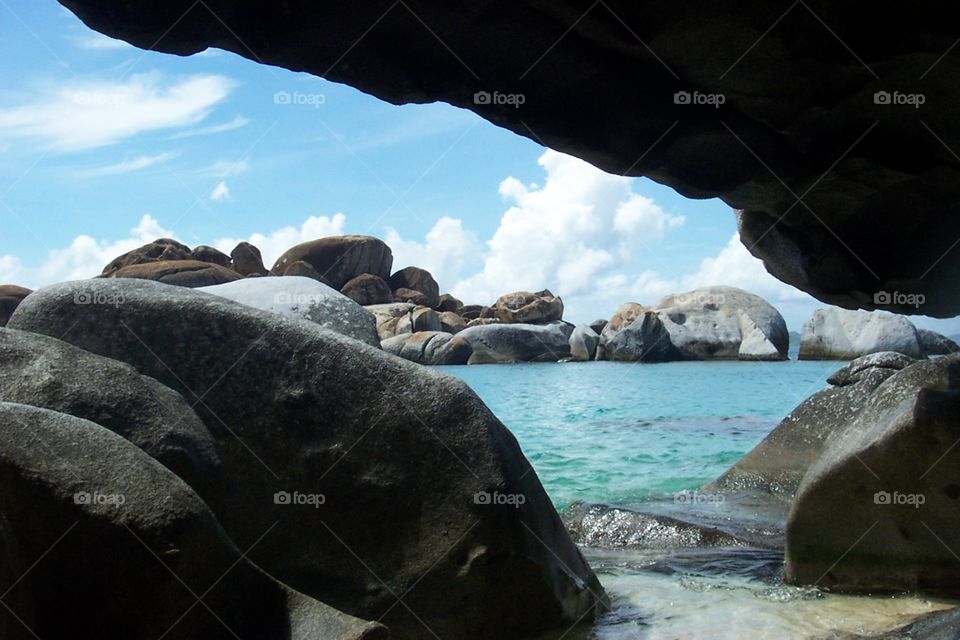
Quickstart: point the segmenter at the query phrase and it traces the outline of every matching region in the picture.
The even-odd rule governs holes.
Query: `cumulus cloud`
[[[404,239],[392,228],[387,229],[385,241],[392,249],[394,257],[394,268],[399,269],[409,266],[417,266],[429,270],[444,291],[458,280],[467,266],[476,260],[481,250],[482,246],[473,234],[464,230],[462,220],[449,217],[441,217],[427,233],[423,243]]]
[[[683,224],[684,217],[670,215],[650,199],[632,191],[633,179],[608,174],[583,161],[549,149],[537,160],[546,173],[544,186],[525,185],[511,176],[500,183],[499,192],[512,205],[503,215],[499,227],[487,244],[482,271],[460,281],[453,287],[454,294],[472,302],[489,303],[502,293],[518,289],[536,290],[546,287],[567,300],[592,295],[600,282],[623,282],[627,279],[621,272],[645,243],[662,239],[668,231]]]
[[[255,233],[246,238],[224,238],[214,241],[212,246],[228,254],[240,241],[247,241],[260,249],[265,266],[269,269],[279,256],[288,249],[303,242],[333,235],[343,235],[346,218],[341,212],[330,217],[326,216],[313,216],[306,219],[299,227],[289,226],[281,228],[267,234]]]
[[[0,256],[0,282],[18,284],[32,288],[36,288],[63,281],[88,278],[98,275],[106,264],[119,255],[161,237],[175,238],[173,231],[164,229],[151,215],[144,215],[136,226],[131,229],[127,238],[112,242],[95,239],[88,235],[77,236],[68,247],[49,251],[43,262],[37,267],[25,266],[18,257],[8,255]]]
[[[217,202],[230,199],[230,191],[228,186],[225,181],[220,181],[214,188],[209,196],[212,201]]]
[[[226,98],[235,85],[234,81],[219,75],[196,75],[175,81],[167,81],[158,73],[136,75],[122,82],[94,81],[74,81],[62,87],[38,91],[32,101],[17,107],[0,109],[0,138],[27,140],[58,152],[72,152],[96,148],[116,143],[146,132],[196,125],[204,120],[216,105]]]

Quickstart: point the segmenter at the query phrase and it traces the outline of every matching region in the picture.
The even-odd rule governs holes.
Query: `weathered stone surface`
[[[589,361],[595,358],[600,336],[590,327],[586,325],[578,325],[574,330],[569,338],[570,351],[572,359],[580,361]]]
[[[362,274],[349,280],[341,289],[341,293],[363,306],[392,303],[394,300],[393,294],[387,282],[378,276],[370,274]]]
[[[401,334],[383,341],[382,346],[383,350],[406,360],[426,365],[466,365],[472,353],[472,348],[468,342],[462,338],[453,336],[449,333],[432,331],[422,331],[414,333]]]
[[[101,638],[107,640],[154,640],[159,637],[225,639],[243,636],[275,640],[310,640],[321,637],[342,640],[382,640],[387,637],[385,628],[342,614],[279,583],[242,556],[202,500],[174,474],[121,437],[88,420],[36,407],[0,402],[0,511],[23,559],[31,564],[27,582],[33,606],[24,615],[33,627],[31,636],[60,640],[71,638]],[[199,594],[203,594],[202,606],[197,606]],[[273,532],[264,528],[265,540]]]
[[[593,321],[589,324],[590,328],[599,335],[603,330],[606,326],[608,322],[606,319],[598,319]]]
[[[16,285],[7,285],[0,285],[0,326],[5,326],[10,317],[23,299],[33,291]]]
[[[224,470],[232,488],[216,515],[234,540],[246,550],[275,522],[281,523],[254,546],[249,558],[276,577],[305,593],[357,616],[384,621],[398,639],[423,638],[423,624],[396,603],[395,593],[406,593],[403,602],[441,637],[472,639],[517,637],[571,624],[582,615],[588,618],[602,597],[599,584],[568,535],[515,439],[462,381],[367,347],[306,322],[291,320],[200,292],[145,281],[97,280],[56,285],[31,294],[12,319],[14,327],[67,337],[78,347],[126,361],[183,394],[189,402],[204,393],[197,412],[219,442]],[[73,305],[76,288],[92,283],[97,295],[123,290],[124,305]],[[323,505],[288,504],[274,498],[279,491],[325,497]],[[524,496],[523,504],[484,503],[481,491],[500,496]]]
[[[385,279],[389,278],[393,260],[390,248],[379,239],[367,236],[333,236],[302,243],[286,251],[276,262],[271,270],[272,275],[294,275],[287,272],[291,264],[301,261],[306,262],[316,271],[322,281],[339,290],[352,278],[365,273],[375,275]]]
[[[407,316],[416,308],[415,305],[407,303],[393,303],[389,304],[368,305],[364,308],[375,315],[379,339],[382,341],[395,336],[397,333],[397,326],[402,319]]]
[[[679,351],[672,345],[669,334],[657,313],[635,303],[627,303],[618,308],[601,334],[596,359],[601,360],[659,362],[681,359]]]
[[[395,291],[405,289],[419,292],[425,296],[426,301],[417,303],[434,308],[439,305],[439,285],[429,272],[421,268],[410,266],[395,272],[389,279],[390,288]]]
[[[470,326],[456,335],[470,343],[473,349],[469,364],[485,364],[505,362],[551,362],[570,357],[570,348],[566,328],[557,323],[543,325],[521,324],[505,324],[497,323]]]
[[[293,276],[278,277],[243,279],[228,284],[200,288],[203,292],[229,299],[256,308],[292,318],[310,321],[337,333],[379,348],[380,343],[374,315],[342,294],[319,282],[308,278]]]
[[[227,268],[231,268],[231,257],[227,255],[215,248],[205,245],[200,245],[191,250],[191,259],[195,260],[219,265]]]
[[[496,324],[500,324],[499,320],[495,318],[481,318],[477,317],[479,318],[472,319],[467,322],[467,328],[478,326],[483,326]]]
[[[95,422],[125,438],[178,475],[206,499],[210,500],[217,487],[220,462],[215,442],[207,428],[181,395],[151,378],[141,375],[130,365],[89,353],[66,342],[42,335],[3,328],[0,332],[0,401],[27,404],[68,414]]]
[[[439,0],[414,0],[407,10],[386,0],[348,6],[292,0],[281,13],[267,0],[239,5],[228,0],[208,0],[209,11],[189,11],[191,0],[175,0],[160,6],[146,0],[105,3],[98,0],[60,0],[92,27],[146,48],[185,55],[216,46],[255,60],[349,84],[395,104],[446,101],[549,147],[579,156],[610,172],[649,176],[692,198],[720,197],[738,211],[741,238],[775,276],[810,292],[826,303],[917,312],[916,306],[876,295],[883,291],[925,294],[924,314],[950,317],[960,310],[955,284],[960,278],[960,252],[949,250],[957,236],[960,178],[952,149],[960,148],[960,129],[952,108],[958,101],[956,33],[943,27],[942,7],[934,2],[911,6],[909,12],[866,13],[861,5],[817,0],[786,7],[757,0],[671,3],[617,0],[594,6],[568,0],[545,5],[527,0],[504,6],[483,3],[468,10]]]
[[[941,355],[945,355],[960,352],[960,346],[954,341],[939,333],[926,329],[918,328],[917,331],[922,345],[925,352],[928,356]]]
[[[432,309],[421,306],[417,306],[398,320],[396,327],[396,334],[414,333],[426,331],[433,332],[437,332],[442,330],[442,324],[439,315]]]
[[[268,272],[263,263],[260,250],[256,246],[241,240],[231,252],[231,267],[242,276],[247,277],[253,275],[267,275]]]
[[[785,581],[800,584],[813,584],[836,591],[937,591],[955,593],[960,582],[960,566],[953,552],[960,544],[957,501],[960,495],[956,469],[960,468],[960,453],[956,446],[960,431],[960,354],[914,364],[885,379],[844,429],[843,437],[835,438],[804,477],[792,505],[786,531]]]
[[[789,339],[786,324],[779,312],[759,296],[734,287],[714,286],[666,296],[654,308],[669,335],[670,341],[684,359],[693,360],[726,359],[757,360],[783,360],[787,358]]]
[[[422,292],[406,288],[400,288],[393,291],[393,300],[396,302],[405,302],[420,306],[431,308],[436,305],[436,299],[430,297]]]
[[[450,294],[442,294],[439,298],[436,309],[440,312],[451,312],[458,313],[464,306],[463,302]]]
[[[322,283],[329,287],[334,288],[330,281],[322,276],[310,263],[302,260],[297,260],[286,265],[283,274],[268,274],[271,275],[284,275],[292,277],[305,277]]]
[[[238,280],[241,276],[232,270],[216,264],[194,260],[173,260],[171,261],[153,261],[134,264],[112,271],[108,277],[115,278],[128,278],[152,280],[170,285],[192,288],[209,286],[231,282]]]
[[[799,353],[799,360],[849,360],[873,353],[885,351],[895,351],[916,359],[927,357],[915,326],[904,317],[891,314],[830,308],[816,310],[808,321],[803,325]]]
[[[535,293],[520,291],[501,296],[496,302],[493,308],[496,317],[503,323],[541,324],[562,319],[563,311],[563,304],[560,298],[545,290],[541,292]]]
[[[442,330],[451,334],[455,334],[465,329],[467,325],[466,321],[454,312],[444,311],[439,314]]]
[[[820,458],[832,440],[845,434],[853,417],[867,405],[879,385],[888,378],[916,361],[903,355],[888,352],[862,357],[848,364],[828,379],[832,386],[813,395],[802,402],[772,431],[762,441],[715,481],[705,488],[710,491],[759,491],[786,501],[792,499],[806,473]]]
[[[161,238],[116,257],[104,267],[101,276],[110,276],[119,269],[133,265],[162,261],[172,261],[193,260],[191,249],[184,244],[168,238]]]
[[[482,305],[465,305],[460,309],[459,314],[466,320],[473,320],[479,318],[485,307]]]

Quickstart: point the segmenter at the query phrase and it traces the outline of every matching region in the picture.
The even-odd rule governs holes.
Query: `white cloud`
[[[232,120],[218,124],[211,125],[206,127],[196,128],[183,131],[173,134],[169,139],[179,139],[191,137],[211,135],[229,131],[241,128],[249,124],[250,120],[237,114]]]
[[[214,247],[228,254],[241,240],[245,240],[260,249],[265,266],[269,269],[280,255],[288,249],[300,243],[328,236],[343,234],[346,219],[343,213],[337,213],[331,217],[323,216],[313,216],[309,218],[299,227],[289,226],[278,229],[266,235],[261,233],[255,233],[245,239],[229,238],[218,239],[212,243]]]
[[[170,152],[156,155],[142,155],[113,164],[82,171],[80,175],[84,177],[95,177],[124,174],[139,171],[148,168],[157,164],[163,164],[179,156],[179,152]]]
[[[40,266],[32,267],[24,265],[18,257],[8,255],[0,256],[0,282],[17,284],[31,288],[36,288],[63,281],[89,278],[99,274],[112,259],[124,253],[161,237],[175,237],[173,232],[162,228],[158,222],[149,215],[144,215],[136,226],[130,230],[130,237],[117,241],[111,242],[95,239],[87,235],[77,236],[67,248],[50,250]]]
[[[0,138],[28,140],[55,151],[70,152],[106,146],[151,131],[195,125],[203,121],[217,104],[226,98],[235,85],[231,79],[217,75],[194,75],[175,82],[167,82],[157,73],[135,75],[123,82],[94,81],[90,82],[73,82],[64,87],[40,91],[32,102],[13,108],[0,108]]]
[[[237,161],[219,161],[195,171],[198,175],[207,176],[218,178],[226,178],[244,173],[249,170],[249,163],[245,160]]]
[[[425,243],[403,240],[394,229],[388,227],[385,242],[391,247],[394,257],[394,269],[398,270],[407,266],[416,266],[429,270],[444,292],[460,278],[464,269],[481,252],[481,245],[474,235],[464,230],[461,220],[448,217],[441,217],[426,235]]]
[[[501,183],[499,193],[513,204],[503,215],[498,229],[489,241],[481,272],[458,282],[452,288],[454,294],[469,302],[489,303],[504,293],[518,289],[537,290],[545,287],[562,296],[568,304],[578,298],[585,300],[596,294],[598,282],[627,281],[621,271],[627,267],[639,249],[649,242],[662,239],[668,231],[683,224],[683,216],[671,216],[651,200],[632,191],[633,179],[608,174],[581,160],[553,151],[546,151],[538,161],[547,173],[544,186],[524,185],[512,176]]]
[[[215,202],[217,202],[230,199],[230,191],[228,186],[225,181],[220,181],[213,190],[210,195],[210,199]]]

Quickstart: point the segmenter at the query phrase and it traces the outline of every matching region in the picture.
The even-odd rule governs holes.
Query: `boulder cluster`
[[[940,334],[929,330],[916,328],[906,317],[883,312],[854,311],[837,308],[817,309],[803,327],[800,340],[799,360],[850,360],[875,353],[893,351],[919,360],[929,356],[946,355],[960,351],[960,347],[952,340]]]

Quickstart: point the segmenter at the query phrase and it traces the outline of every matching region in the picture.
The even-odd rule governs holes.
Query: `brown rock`
[[[648,309],[638,303],[628,302],[620,306],[611,317],[611,318],[606,324],[604,328],[609,328],[610,331],[618,331],[628,326],[645,313]]]
[[[478,317],[483,318],[496,318],[496,311],[493,307],[483,306]]]
[[[418,306],[400,319],[396,326],[396,334],[413,333],[424,331],[429,331],[436,332],[441,331],[441,325],[440,316],[434,310],[427,307]]]
[[[466,328],[467,324],[463,318],[455,313],[450,311],[444,311],[439,314],[441,323],[442,331],[455,334]]]
[[[127,266],[113,272],[109,277],[118,278],[129,278],[153,280],[168,284],[193,288],[225,283],[241,279],[239,274],[222,266],[210,263],[193,260],[171,260],[136,264]]]
[[[496,302],[494,306],[496,316],[504,323],[527,323],[531,324],[551,322],[562,319],[563,311],[563,304],[561,299],[547,290],[535,293],[520,291],[501,296]]]
[[[110,276],[116,271],[124,267],[133,265],[159,261],[190,260],[194,259],[190,247],[169,238],[161,238],[119,256],[110,262],[102,271],[101,276]]]
[[[436,307],[439,303],[439,286],[431,274],[427,271],[421,268],[410,266],[398,271],[391,276],[389,282],[390,287],[395,291],[401,289],[408,289],[422,293],[426,296],[425,306]]]
[[[262,256],[260,250],[255,246],[246,242],[241,242],[231,251],[232,267],[236,272],[245,277],[253,275],[267,275],[267,270],[262,261]]]
[[[492,324],[500,324],[499,319],[493,318],[475,318],[467,322],[466,328],[470,328],[470,327],[487,325]]]
[[[439,298],[436,310],[440,312],[450,311],[451,312],[459,312],[464,307],[464,303],[450,294],[442,294]]]
[[[215,264],[228,268],[231,266],[231,260],[229,256],[215,248],[205,245],[199,245],[192,250],[191,255],[193,260]]]
[[[340,292],[361,305],[387,304],[394,301],[394,296],[387,282],[378,276],[371,274],[362,274],[353,278],[344,285]]]
[[[299,261],[307,262],[321,276],[320,280],[328,284],[339,291],[349,280],[361,274],[368,273],[386,279],[390,276],[393,258],[390,248],[379,239],[367,236],[333,236],[300,244],[288,250],[277,260],[270,272],[274,275],[296,275],[289,273],[289,267]]]
[[[311,278],[329,286],[332,286],[329,281],[324,278],[311,264],[305,261],[297,261],[287,266],[284,276],[298,276]]]
[[[481,313],[485,307],[481,305],[465,305],[457,313],[467,321],[479,318]]]
[[[408,302],[416,305],[430,307],[435,306],[430,303],[435,301],[422,292],[405,288],[395,289],[393,293],[393,299],[397,302]]]
[[[0,285],[0,326],[5,326],[10,317],[23,299],[32,292],[32,290],[11,284]]]

